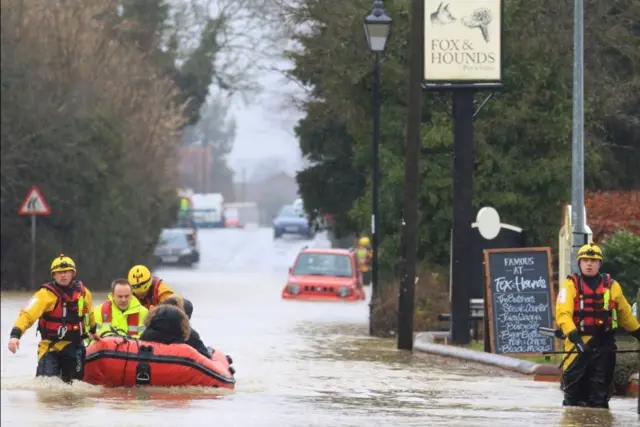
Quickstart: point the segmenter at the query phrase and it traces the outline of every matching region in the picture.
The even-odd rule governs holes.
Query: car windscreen
[[[301,253],[295,264],[293,271],[293,275],[316,275],[325,276],[352,277],[352,267],[349,255],[335,254],[309,253]]]
[[[180,246],[187,247],[189,244],[187,238],[187,236],[185,232],[181,230],[163,230],[160,240],[160,245]]]
[[[281,210],[278,216],[283,217],[303,217],[304,213],[300,210],[293,206],[289,205],[288,206],[284,206]]]
[[[238,219],[239,213],[237,209],[226,209],[225,212],[225,217],[231,219]]]
[[[178,217],[178,218],[175,224],[175,228],[191,228],[195,229],[196,228],[195,223],[192,218],[181,216],[183,217]]]

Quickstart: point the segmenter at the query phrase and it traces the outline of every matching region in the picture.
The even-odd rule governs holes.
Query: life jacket
[[[581,276],[571,275],[568,276],[573,282],[576,287],[576,296],[574,300],[574,309],[573,320],[581,334],[588,335],[594,335],[601,330],[608,331],[617,328],[617,313],[615,301],[611,299],[610,290],[612,281],[610,274],[602,274],[595,290],[589,287]]]
[[[84,298],[86,294],[84,284],[80,281],[73,281],[71,285],[73,292],[71,296],[67,295],[60,287],[53,282],[46,283],[40,286],[52,292],[57,296],[57,301],[53,310],[42,315],[39,320],[38,325],[38,331],[41,335],[42,339],[46,339],[56,341],[62,340],[74,342],[80,342],[86,336],[88,325],[88,308],[85,304]]]
[[[159,294],[159,286],[161,282],[162,284],[162,279],[153,276],[151,286],[144,298],[138,298],[140,302],[144,307],[148,309],[152,306],[158,305],[159,301],[158,302]]]
[[[135,312],[137,313],[132,313],[126,316],[127,318],[127,334],[131,336],[135,336],[139,331],[139,313]],[[101,310],[102,322],[102,326],[112,326],[112,313],[113,305],[111,300],[107,300],[102,306]]]
[[[369,268],[369,261],[368,256],[370,251],[366,248],[361,247],[356,252],[358,257],[360,268],[362,272],[367,272]]]

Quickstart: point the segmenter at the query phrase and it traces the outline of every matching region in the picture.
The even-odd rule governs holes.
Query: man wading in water
[[[620,284],[607,274],[601,274],[600,270],[603,260],[602,250],[596,245],[592,243],[580,248],[577,258],[581,274],[569,276],[561,285],[556,304],[556,321],[566,337],[564,348],[567,354],[562,364],[562,389],[564,393],[563,406],[583,406],[597,408],[609,408],[616,357],[615,330],[620,325],[640,341],[640,324],[633,315],[630,305],[624,296]]]

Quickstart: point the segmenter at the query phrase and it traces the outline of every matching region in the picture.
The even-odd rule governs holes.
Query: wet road
[[[202,262],[192,269],[166,268],[156,272],[177,290],[195,302],[193,324],[207,343],[233,356],[238,389],[231,393],[196,388],[182,389],[108,390],[81,383],[69,387],[54,380],[34,379],[36,338],[34,328],[27,332],[16,355],[10,354],[6,348],[9,332],[19,309],[29,298],[28,294],[3,293],[1,304],[2,374],[1,412],[2,425],[29,426],[59,425],[72,426],[164,426],[295,427],[328,426],[334,427],[407,426],[600,426],[639,426],[635,399],[613,399],[611,411],[591,410],[566,410],[559,406],[562,397],[557,384],[538,383],[448,361],[395,351],[395,341],[372,339],[367,336],[368,303],[320,303],[281,301],[280,294],[289,265],[302,245],[328,246],[322,235],[312,242],[290,239],[273,241],[270,229],[209,230],[200,232]]]

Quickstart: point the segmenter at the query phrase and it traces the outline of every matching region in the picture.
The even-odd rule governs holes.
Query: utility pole
[[[573,230],[572,239],[572,264],[574,273],[579,273],[577,258],[578,251],[581,246],[588,243],[585,227],[586,220],[584,210],[584,0],[574,0],[574,26],[573,87],[573,121],[572,144],[572,172],[571,191],[572,197],[571,208]]]
[[[240,201],[245,202],[246,202],[246,167],[243,167],[242,170],[242,200]]]
[[[425,9],[424,0],[412,0],[410,32],[411,43],[407,124],[405,151],[405,172],[402,244],[403,248],[403,275],[399,294],[398,335],[397,349],[413,350],[413,318],[414,314],[417,253],[418,215],[418,207],[420,180],[419,171],[420,139],[420,131],[422,111],[422,87],[424,55],[424,21]]]
[[[208,153],[207,149],[208,147],[203,139],[201,149],[202,147],[202,154],[201,177],[201,185],[202,193],[205,194],[207,193],[207,157]]]

